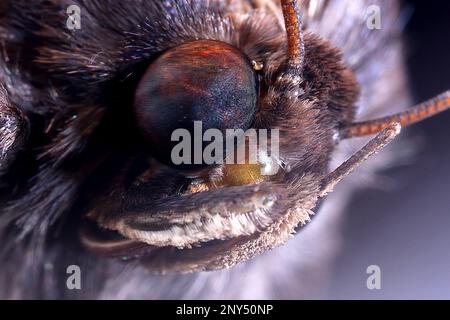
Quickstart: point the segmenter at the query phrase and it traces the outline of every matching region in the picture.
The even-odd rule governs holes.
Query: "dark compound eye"
[[[188,129],[193,135],[193,121],[202,121],[203,131],[213,128],[223,131],[227,129],[248,129],[252,123],[256,109],[257,91],[257,82],[255,72],[247,57],[234,47],[222,42],[207,40],[198,40],[178,46],[167,51],[157,58],[148,68],[139,85],[135,94],[135,111],[139,128],[152,145],[167,156],[171,152],[166,148],[172,146],[171,137],[173,131],[180,128]]]

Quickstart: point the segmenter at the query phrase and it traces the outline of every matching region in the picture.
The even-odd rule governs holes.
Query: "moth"
[[[400,112],[380,114],[366,120],[360,120],[360,112],[369,110],[379,94],[375,85],[389,61],[397,60],[399,49],[390,43],[398,36],[398,5],[392,1],[373,1],[386,16],[383,30],[370,30],[366,25],[368,2],[297,0],[265,1],[114,1],[78,1],[80,28],[67,28],[69,0],[38,1],[31,9],[26,1],[2,1],[0,8],[0,167],[2,186],[1,236],[5,244],[1,251],[5,261],[10,261],[2,272],[3,295],[10,297],[58,297],[72,295],[64,287],[64,268],[69,264],[79,264],[90,270],[85,297],[109,296],[115,290],[140,293],[139,282],[148,279],[157,283],[162,297],[179,296],[158,281],[168,281],[167,287],[185,280],[189,292],[203,276],[202,272],[234,267],[284,244],[307,223],[337,185],[370,157],[380,151],[400,133],[400,128],[425,119],[450,108],[450,93],[446,92],[424,103]],[[192,170],[175,168],[167,163],[168,137],[175,127],[189,127],[193,121],[202,121],[212,127],[279,129],[278,174],[268,177],[258,174],[259,167],[248,164],[223,164]],[[370,141],[331,170],[330,165],[341,141],[364,136],[370,137]],[[166,277],[153,274],[194,273]],[[389,51],[384,62],[380,47]],[[136,279],[127,285],[126,277]],[[114,282],[119,273],[123,281]]]

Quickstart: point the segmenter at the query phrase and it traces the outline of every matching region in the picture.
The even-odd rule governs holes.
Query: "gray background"
[[[364,190],[355,195],[345,217],[343,233],[343,248],[334,266],[327,297],[341,299],[450,299],[450,112],[448,112],[403,131],[415,145],[417,153],[407,164],[391,170],[385,174],[396,181],[396,188],[392,190]],[[422,1],[407,1],[413,10],[406,34],[409,76],[413,98],[417,102],[423,101],[450,88],[450,1]],[[381,290],[368,290],[366,286],[366,267],[373,264],[379,265],[381,269]]]

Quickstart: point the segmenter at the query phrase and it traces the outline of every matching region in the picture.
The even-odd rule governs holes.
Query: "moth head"
[[[310,215],[329,184],[323,184],[328,174],[328,161],[335,144],[332,137],[339,124],[352,122],[352,109],[358,93],[358,87],[353,75],[345,66],[339,52],[326,41],[312,34],[303,35],[298,4],[293,0],[283,7],[287,32],[276,25],[270,15],[249,16],[247,22],[235,22],[236,34],[231,37],[185,41],[167,48],[152,59],[139,81],[134,97],[134,109],[135,121],[152,157],[146,164],[138,177],[129,178],[125,174],[89,212],[87,223],[82,230],[82,241],[87,248],[100,253],[138,259],[151,269],[158,271],[192,271],[223,268],[231,266],[284,243],[296,229],[310,219]],[[171,164],[172,132],[182,128],[193,135],[195,121],[202,122],[203,130],[216,129],[224,133],[228,129],[267,131],[268,145],[263,145],[259,136],[254,142],[248,136],[233,147],[244,146],[245,156],[242,163],[228,162],[198,167],[178,167]],[[258,39],[256,28],[271,27]],[[277,169],[270,174],[264,174],[264,169],[269,167]],[[279,147],[279,156],[272,152],[275,146]],[[258,163],[250,161],[253,155]]]
[[[283,244],[309,220],[319,201],[344,177],[387,144],[400,132],[400,126],[416,122],[450,107],[449,93],[400,114],[361,123],[354,123],[355,107],[359,91],[355,76],[345,64],[341,52],[326,40],[303,30],[298,1],[281,0],[285,27],[280,26],[273,14],[254,11],[241,15],[215,9],[215,2],[198,2],[177,0],[174,7],[162,2],[140,1],[143,10],[135,10],[127,1],[100,8],[97,2],[85,1],[82,12],[88,12],[80,32],[61,29],[61,17],[66,17],[66,10],[56,2],[39,9],[51,24],[18,12],[26,7],[13,1],[4,4],[34,28],[13,30],[14,37],[1,36],[6,48],[1,54],[21,51],[21,55],[11,54],[11,70],[6,69],[8,90],[0,90],[0,122],[9,124],[8,130],[0,130],[0,174],[12,165],[16,151],[28,145],[36,163],[30,167],[29,188],[2,217],[2,225],[19,231],[21,239],[32,233],[39,238],[38,244],[46,243],[48,233],[65,213],[72,218],[66,228],[73,230],[73,220],[80,219],[79,239],[85,249],[104,255],[136,260],[154,271],[194,271],[227,268]],[[193,134],[196,122],[202,122],[203,130],[214,129],[222,133],[225,129],[278,130],[267,134],[269,148],[278,144],[279,152],[276,157],[256,139],[256,152],[246,143],[250,136],[232,147],[244,146],[243,163],[219,163],[197,167],[180,167],[172,163],[172,133],[179,128]],[[340,139],[379,134],[362,149],[333,172],[327,170],[331,154]],[[18,104],[34,116],[31,127]],[[29,39],[31,50],[21,50],[21,39]],[[276,168],[269,176],[264,174],[263,166]],[[25,71],[19,76],[14,73],[17,64]],[[31,141],[25,141],[29,130],[33,131]],[[260,162],[254,163],[249,159],[256,154]]]
[[[321,199],[333,190],[334,186],[369,157],[379,151],[399,134],[402,124],[409,124],[412,118],[402,114],[366,123],[353,123],[358,92],[358,85],[352,73],[343,62],[340,52],[326,41],[312,34],[303,34],[298,2],[285,0],[282,4],[287,36],[282,31],[271,41],[267,41],[266,48],[278,46],[276,53],[263,55],[255,46],[213,40],[198,40],[186,43],[163,52],[147,69],[136,91],[134,108],[140,129],[154,147],[161,148],[167,161],[167,152],[162,145],[172,147],[169,141],[171,132],[179,127],[192,131],[192,122],[196,120],[206,122],[206,127],[222,130],[229,128],[279,129],[280,156],[274,162],[281,170],[266,178],[260,171],[262,164],[241,163],[210,166],[190,174],[162,163],[154,163],[138,183],[120,190],[122,201],[115,196],[105,198],[106,207],[93,209],[88,215],[100,228],[117,232],[115,237],[100,238],[87,227],[81,238],[86,247],[97,252],[135,258],[152,270],[161,272],[174,271],[186,272],[226,268],[285,243],[291,235],[307,222]],[[338,140],[355,136],[379,133],[367,145],[333,172],[328,171],[329,158]],[[449,107],[448,96],[442,96],[443,102],[442,110]],[[432,108],[429,104],[423,114],[432,115]],[[162,187],[161,181],[172,186],[169,190]],[[261,61],[252,65],[249,61]]]

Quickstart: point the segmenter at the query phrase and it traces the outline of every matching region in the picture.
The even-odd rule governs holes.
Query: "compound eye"
[[[184,44],[166,51],[149,66],[139,84],[135,94],[134,108],[139,128],[153,146],[166,155],[174,144],[171,140],[172,133],[177,129],[188,129],[193,135],[194,121],[201,121],[203,130],[215,128],[223,132],[227,129],[248,129],[253,121],[256,110],[257,90],[257,78],[250,62],[239,50],[232,46],[218,41],[204,40],[199,40]]]

